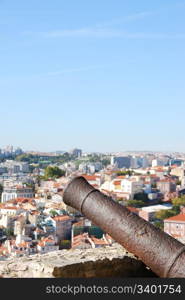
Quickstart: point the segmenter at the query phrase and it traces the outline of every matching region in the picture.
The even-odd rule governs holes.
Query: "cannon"
[[[162,278],[185,278],[185,245],[180,242],[145,220],[129,211],[126,207],[118,203],[111,198],[102,193],[87,182],[83,176],[73,178],[64,190],[63,199],[64,203],[74,208],[82,213],[86,217],[108,234],[117,242],[130,252],[136,256],[157,275]]]

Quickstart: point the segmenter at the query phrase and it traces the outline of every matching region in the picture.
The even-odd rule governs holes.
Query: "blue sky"
[[[68,150],[76,146],[88,151],[158,150],[165,151],[185,151],[185,141],[184,136],[185,120],[184,116],[185,108],[185,1],[167,0],[95,0],[91,1],[83,0],[34,0],[30,1],[16,0],[0,0],[0,105],[1,109],[0,126],[0,147],[9,144],[20,146],[27,150]]]

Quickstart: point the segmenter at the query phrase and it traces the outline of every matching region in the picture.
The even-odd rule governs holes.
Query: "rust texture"
[[[88,183],[84,178],[80,176],[73,179],[65,189],[63,199],[66,204],[76,209],[107,233],[116,241],[119,243],[130,252],[134,254],[140,259],[155,273],[160,277],[167,278],[185,278],[185,245],[170,236],[138,216],[133,214],[125,207],[116,202],[111,198],[103,194]]]

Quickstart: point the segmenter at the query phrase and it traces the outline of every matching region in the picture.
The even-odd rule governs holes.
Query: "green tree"
[[[133,175],[134,172],[130,170],[125,170],[127,171],[119,171],[116,173],[118,177],[119,176],[124,176],[129,175],[129,176]]]
[[[172,209],[174,213],[174,215],[176,215],[180,213],[180,206],[176,206],[174,205]]]
[[[31,160],[35,157],[31,154],[24,154],[26,153],[16,156],[15,160],[20,161],[27,162],[31,162]]]
[[[139,200],[128,200],[126,204],[128,206],[139,207],[137,208],[144,206],[145,204],[143,201]]]
[[[60,243],[60,249],[70,249],[71,247],[71,241],[69,240],[62,240]]]
[[[163,220],[173,216],[177,214],[176,213],[173,209],[168,209],[170,210],[161,210],[155,213],[155,215],[156,219],[161,220]]]
[[[100,161],[100,156],[99,156],[96,154],[92,154],[88,155],[88,161],[94,163],[92,162],[96,162]]]
[[[110,159],[102,159],[101,161],[104,167],[105,165],[105,167],[110,164]]]
[[[49,166],[45,169],[44,176],[44,177],[46,180],[50,178],[57,178],[61,177],[65,175],[65,171],[63,170],[62,170],[56,166],[52,167],[54,166]]]
[[[13,236],[14,236],[14,232],[13,229],[9,228],[6,228],[4,231],[6,236],[8,237]]]
[[[50,214],[53,218],[54,217],[58,215],[57,211],[53,210],[50,210]]]
[[[162,220],[158,220],[153,223],[155,227],[156,226],[158,229],[159,227],[162,231],[164,229],[164,225]]]
[[[185,196],[181,196],[181,197],[174,198],[172,201],[172,204],[175,206],[185,206]]]

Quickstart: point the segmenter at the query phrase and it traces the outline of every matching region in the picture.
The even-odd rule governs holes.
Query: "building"
[[[121,180],[121,191],[124,193],[128,193],[130,195],[130,199],[133,199],[135,194],[143,192],[143,186],[142,182],[138,181],[133,178],[127,178],[129,179],[125,179]]]
[[[6,161],[0,164],[0,168],[4,168],[5,173],[10,173],[14,174],[21,173],[28,173],[29,171],[29,164],[25,162],[20,162],[12,160],[6,160]]]
[[[37,210],[31,210],[33,211],[29,211],[28,216],[28,221],[35,226],[37,226],[40,219],[40,212]]]
[[[59,250],[59,246],[56,243],[55,239],[51,236],[44,238],[46,237],[40,238],[42,239],[38,242],[37,247],[37,252],[41,253],[42,254],[53,251],[55,251]]]
[[[131,159],[131,166],[129,166],[133,169],[142,168],[147,168],[149,165],[149,163],[146,157],[144,156],[140,157],[142,156],[132,156]]]
[[[98,171],[102,170],[103,166],[101,162],[97,162],[93,163],[81,163],[79,166],[79,171],[85,174],[94,174],[96,172],[100,172]]]
[[[9,216],[13,216],[17,215],[22,211],[23,211],[22,209],[16,206],[5,206],[4,204],[0,206],[0,215],[3,216],[1,215]]]
[[[87,233],[91,236],[93,236],[97,238],[102,238],[104,231],[103,233],[102,229],[94,224],[89,220],[85,218],[84,218],[77,222],[72,225],[71,234],[71,240],[73,243],[73,239],[78,235],[82,235],[83,233]]]
[[[119,168],[130,168],[131,164],[131,158],[130,156],[120,157],[122,156],[118,157],[115,156],[111,157],[111,165],[115,165]]]
[[[139,168],[140,167],[138,157],[132,156],[131,159],[130,168],[135,169]]]
[[[54,226],[55,230],[55,234],[57,238],[57,241],[60,242],[62,240],[67,240],[71,238],[71,234],[72,222],[73,219],[70,217],[66,215],[58,215],[60,216],[56,216],[50,219],[52,219],[52,225]]]
[[[168,234],[175,238],[185,241],[185,207],[182,207],[181,209],[181,213],[175,216],[168,218],[164,220],[164,231]]]
[[[171,170],[170,175],[179,177],[179,180],[182,180],[185,176],[185,171],[184,167],[175,167],[171,168]]]
[[[78,158],[82,156],[82,151],[83,150],[79,149],[76,148],[72,150],[71,153],[75,158]]]
[[[176,159],[171,159],[170,162],[170,166],[176,165],[177,166],[183,166],[184,162],[184,160],[175,158]]]
[[[33,188],[25,186],[16,186],[12,187],[4,187],[3,192],[1,196],[1,202],[4,203],[12,199],[19,198],[34,198],[34,193]]]
[[[101,185],[100,189],[103,193],[105,192],[114,193],[116,197],[115,196],[116,199],[121,198],[129,200],[133,199],[135,194],[144,192],[143,191],[143,184],[136,175],[135,177],[134,177],[118,176],[117,177],[110,182],[111,181],[106,181]]]
[[[167,164],[167,160],[165,159],[156,159],[152,160],[152,167],[163,166],[165,166]]]
[[[171,193],[176,191],[176,183],[170,179],[163,179],[157,182],[157,187],[160,191],[160,192],[164,194],[167,193]]]
[[[155,216],[156,212],[163,210],[168,210],[172,208],[172,205],[168,204],[159,205],[161,204],[157,205],[153,205],[145,207],[140,208],[139,211],[138,215],[147,221],[151,222],[155,220]]]
[[[149,167],[149,163],[148,159],[144,156],[145,157],[139,157],[138,160],[138,164],[139,164],[141,168],[145,168]]]
[[[97,175],[90,175],[84,174],[82,175],[89,183],[90,184],[94,186],[99,186],[101,183],[101,176]]]
[[[18,216],[14,223],[14,235],[16,236],[20,234],[22,234],[23,228],[26,223],[26,218],[24,216],[20,215],[21,216]]]
[[[73,238],[72,244],[72,248],[75,249],[81,249],[96,248],[108,246],[111,246],[112,242],[112,240],[111,240],[104,235],[103,238],[100,239],[93,236],[91,236],[86,232],[83,233],[78,235]]]
[[[18,257],[30,255],[35,254],[37,251],[36,246],[33,242],[32,239],[26,236],[21,235],[23,234],[18,234],[15,240],[7,240],[5,243],[5,247],[7,247],[8,252],[11,256]]]

